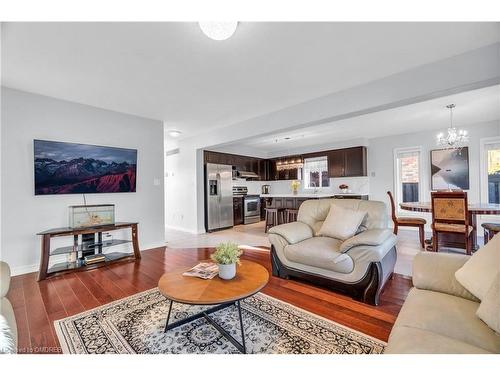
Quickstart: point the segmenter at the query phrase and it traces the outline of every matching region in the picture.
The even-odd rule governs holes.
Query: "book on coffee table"
[[[197,277],[203,279],[211,279],[217,275],[219,271],[218,268],[217,264],[213,263],[205,262],[203,262],[198,264],[189,270],[183,273],[182,275],[185,276]]]

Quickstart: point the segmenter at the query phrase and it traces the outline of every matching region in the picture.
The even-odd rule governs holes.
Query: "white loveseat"
[[[6,296],[10,287],[10,280],[11,276],[10,269],[7,263],[0,261],[0,353],[14,353],[17,346],[17,327],[14,312],[11,304]]]
[[[300,206],[296,222],[275,226],[268,231],[271,244],[272,268],[273,275],[283,278],[296,277],[326,286],[335,290],[346,293],[358,300],[377,305],[382,288],[393,272],[396,259],[396,237],[388,226],[388,211],[384,202],[353,199],[317,199],[306,201]],[[356,235],[344,241],[335,238],[320,236],[319,231],[333,204],[344,208],[367,213],[362,222]]]

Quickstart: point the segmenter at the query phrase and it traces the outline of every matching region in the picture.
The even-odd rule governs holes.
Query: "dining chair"
[[[494,235],[500,233],[500,223],[484,223],[480,226],[482,226],[484,230],[484,243],[485,245],[489,242],[488,241],[492,239]]]
[[[437,252],[439,248],[439,234],[448,233],[463,234],[467,256],[471,254],[472,246],[472,236],[473,228],[469,223],[468,201],[466,192],[462,191],[450,191],[446,192],[431,192],[432,210],[433,250]]]
[[[422,248],[425,248],[424,236],[425,232],[424,231],[424,227],[426,223],[425,219],[418,217],[400,217],[396,216],[396,208],[394,199],[392,194],[389,190],[387,193],[389,195],[391,206],[391,214],[394,226],[394,234],[398,235],[398,229],[400,226],[413,227],[418,227],[419,231],[419,237],[420,243]]]

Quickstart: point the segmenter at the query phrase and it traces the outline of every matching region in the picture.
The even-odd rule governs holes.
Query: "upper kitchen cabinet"
[[[209,163],[229,165],[234,166],[238,171],[242,171],[253,172],[259,175],[259,169],[260,163],[263,159],[240,155],[229,154],[211,151],[204,151],[204,164]]]
[[[362,146],[343,149],[328,151],[328,163],[329,177],[350,177],[367,176],[367,148]]]

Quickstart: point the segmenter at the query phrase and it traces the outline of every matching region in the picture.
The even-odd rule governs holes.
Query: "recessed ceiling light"
[[[199,26],[205,35],[214,40],[225,40],[231,37],[234,33],[237,27],[238,22],[199,22]]]
[[[168,133],[168,135],[174,138],[179,137],[182,133],[181,131],[177,130],[169,130]]]

